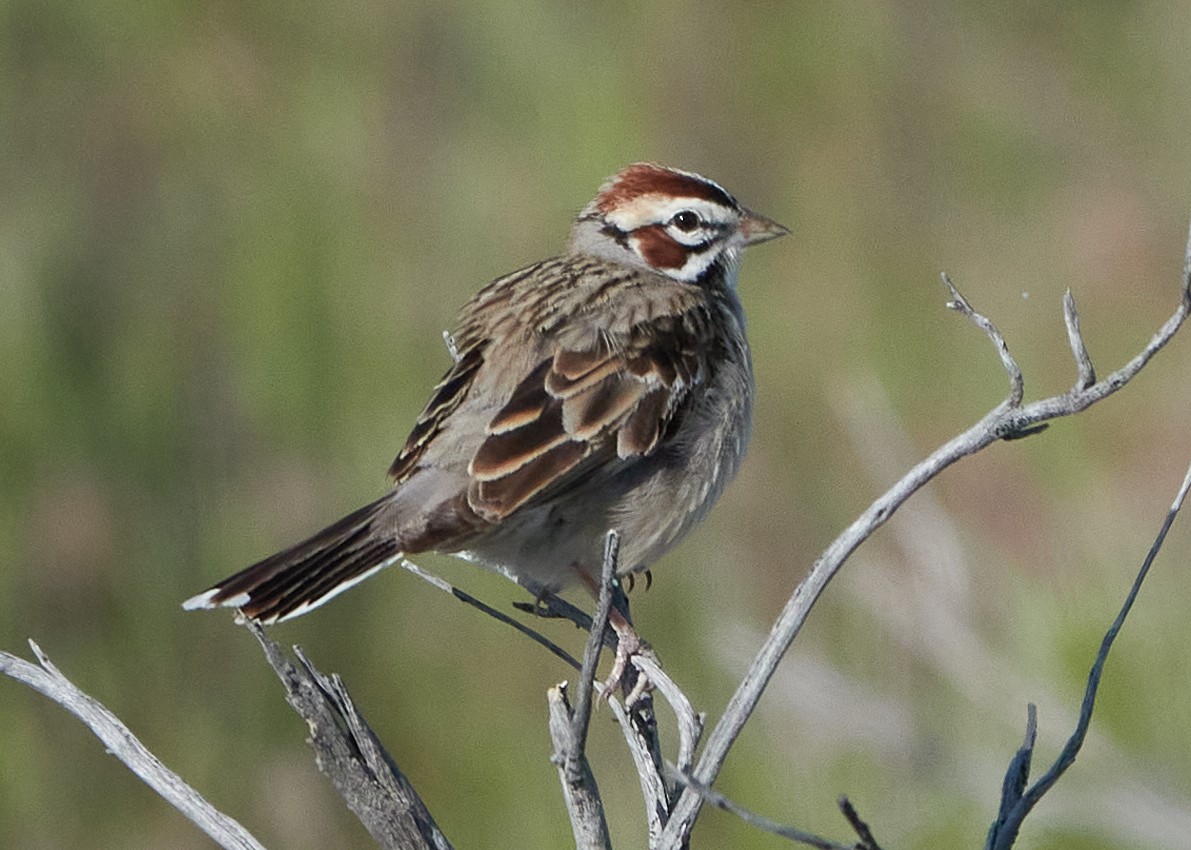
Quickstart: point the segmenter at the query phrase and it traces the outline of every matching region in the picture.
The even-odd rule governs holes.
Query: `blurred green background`
[[[621,165],[646,158],[706,173],[795,234],[749,255],[741,275],[760,389],[753,449],[740,477],[706,525],[655,569],[654,589],[634,595],[637,623],[699,707],[717,717],[777,610],[819,551],[909,465],[1002,399],[1006,380],[983,334],[944,308],[943,270],[1001,327],[1024,369],[1031,398],[1063,391],[1074,378],[1059,307],[1065,287],[1075,291],[1091,353],[1104,374],[1134,354],[1173,310],[1191,199],[1191,19],[1183,3],[492,3],[9,2],[0,8],[0,648],[23,653],[32,636],[70,677],[117,712],[164,761],[275,849],[372,846],[313,765],[298,721],[252,639],[224,613],[183,614],[180,600],[371,499],[448,357],[438,334],[482,282],[561,249],[573,214]],[[1070,729],[1093,653],[1180,482],[1191,448],[1191,331],[1185,330],[1132,386],[1101,405],[1024,442],[998,445],[943,475],[856,555],[816,611],[730,759],[718,787],[763,814],[846,839],[835,797],[848,793],[888,848],[980,847],[1031,699],[1040,705],[1040,761],[1050,761]],[[545,733],[545,689],[571,672],[530,642],[395,570],[273,634],[342,676],[457,847],[556,848],[571,841]],[[1177,526],[1108,665],[1091,737],[1075,768],[1029,820],[1022,847],[1184,848],[1191,830],[1191,516]],[[138,782],[57,706],[7,680],[0,684],[0,842],[11,848],[202,848],[210,842]],[[594,721],[592,750],[618,847],[644,846],[637,779],[609,714]],[[445,558],[420,562],[502,608],[521,595],[507,582]],[[699,847],[788,847],[712,810],[695,833]],[[582,636],[561,626],[549,632],[578,653]]]

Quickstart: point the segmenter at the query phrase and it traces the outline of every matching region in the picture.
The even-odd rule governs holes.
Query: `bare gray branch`
[[[61,673],[34,641],[30,645],[39,662],[38,666],[6,652],[0,652],[0,672],[27,685],[60,705],[84,723],[100,740],[108,751],[123,763],[159,795],[193,822],[219,845],[227,850],[264,850],[263,846],[239,823],[216,809],[196,791],[160,762],[123,723],[102,704],[82,691]]]
[[[688,772],[693,765],[695,753],[702,734],[705,717],[696,713],[686,695],[661,667],[657,660],[645,654],[633,657],[632,662],[663,696],[675,712],[679,736],[679,744],[676,768],[681,772]]]
[[[1063,301],[1064,317],[1069,342],[1077,368],[1077,380],[1073,388],[1077,391],[1084,390],[1091,386],[1095,383],[1095,370],[1083,339],[1080,327],[1080,321],[1073,294],[1069,288],[1064,293]]]
[[[652,850],[658,846],[676,800],[674,789],[666,781],[657,728],[652,706],[652,695],[646,692],[629,710],[614,698],[608,698],[608,705],[620,727],[636,768],[644,802],[648,838],[647,845]]]
[[[1021,406],[1024,381],[1000,333],[987,319],[976,312],[946,276],[942,277],[953,298],[947,305],[968,317],[989,335],[1010,378],[1010,396],[966,431],[952,439],[914,467],[903,478],[865,510],[817,559],[808,576],[795,588],[720,719],[711,732],[691,778],[708,788],[714,781],[740,731],[750,717],[780,661],[796,637],[814,604],[848,557],[914,493],[948,466],[1000,440],[1031,434],[1040,423],[1079,412],[1123,387],[1170,341],[1191,312],[1191,234],[1189,230],[1178,307],[1139,354],[1100,383]],[[678,850],[684,845],[705,798],[688,786],[675,807],[659,846],[668,850]]]
[[[575,720],[566,695],[566,682],[548,690],[549,727],[554,749],[553,759],[557,766],[565,803],[571,822],[577,850],[611,850],[611,842],[597,785],[581,743],[576,738],[577,732]]]
[[[578,684],[578,697],[573,719],[574,729],[570,739],[574,749],[566,753],[564,770],[571,779],[577,780],[578,761],[584,757],[592,704],[593,684],[613,601],[619,549],[619,536],[616,531],[610,529],[606,534],[598,602],[591,624]]]
[[[288,702],[308,724],[318,767],[327,776],[379,846],[388,850],[450,850],[451,846],[439,829],[416,791],[399,769],[355,707],[342,682],[337,676],[322,675],[295,647],[301,665],[294,665],[254,621],[246,624],[260,643],[268,661],[285,686]]]

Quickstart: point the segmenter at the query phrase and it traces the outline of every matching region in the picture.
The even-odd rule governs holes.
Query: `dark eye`
[[[675,214],[670,221],[671,225],[684,232],[691,232],[701,226],[702,221],[699,215],[693,211],[689,210],[684,210]]]

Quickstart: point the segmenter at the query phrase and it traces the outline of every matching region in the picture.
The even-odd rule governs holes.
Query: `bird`
[[[633,163],[607,179],[575,219],[566,251],[489,282],[463,307],[451,343],[452,360],[390,468],[391,487],[381,496],[292,547],[265,558],[182,603],[186,610],[229,607],[266,626],[305,614],[407,555],[430,551],[453,554],[504,574],[538,597],[581,583],[597,595],[606,532],[619,534],[618,574],[628,576],[647,569],[703,519],[741,465],[751,432],[754,381],[743,308],[737,293],[738,266],[743,249],[790,233],[785,226],[745,208],[718,183],[697,174],[652,163]],[[614,617],[618,633],[629,635],[632,628]]]

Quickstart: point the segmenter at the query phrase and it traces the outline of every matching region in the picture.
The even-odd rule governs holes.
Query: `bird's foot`
[[[610,699],[615,690],[621,689],[625,697],[625,707],[630,708],[643,696],[653,690],[654,686],[643,672],[637,669],[631,662],[633,657],[644,656],[659,664],[656,653],[648,643],[642,639],[630,623],[613,608],[609,619],[618,639],[617,649],[611,671],[603,686],[602,694],[605,699]]]

